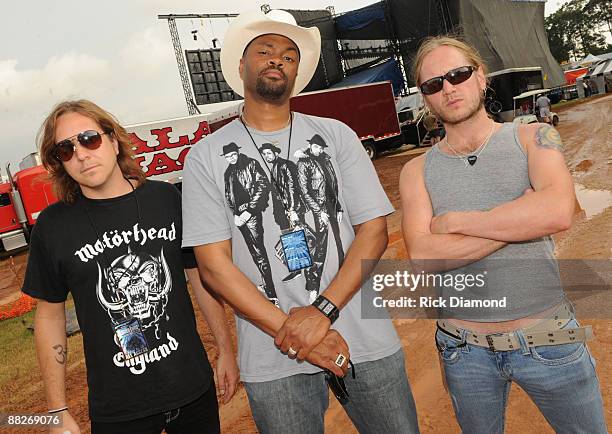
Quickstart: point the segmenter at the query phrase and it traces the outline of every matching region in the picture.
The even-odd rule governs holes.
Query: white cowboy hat
[[[321,41],[319,31],[315,26],[307,28],[298,26],[293,16],[288,12],[281,10],[273,10],[265,14],[260,11],[242,13],[232,21],[225,35],[220,55],[220,59],[223,76],[228,84],[237,94],[244,96],[243,82],[239,73],[239,65],[245,49],[252,40],[264,34],[277,34],[287,37],[295,43],[299,50],[300,57],[297,75],[292,95],[296,95],[306,87],[313,75],[317,67],[320,55]]]

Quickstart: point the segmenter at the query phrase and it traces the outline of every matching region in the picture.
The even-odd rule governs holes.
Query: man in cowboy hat
[[[270,187],[267,176],[258,161],[240,153],[241,148],[232,142],[224,146],[222,155],[229,164],[224,174],[225,196],[228,204],[234,215],[234,222],[244,238],[250,254],[260,273],[263,283],[263,291],[271,302],[277,304],[278,300],[272,278],[269,260],[264,242],[264,229],[262,223],[263,219],[262,214],[268,206]]]
[[[308,140],[309,146],[297,163],[299,184],[303,197],[315,220],[315,228],[316,244],[314,248],[312,272],[306,279],[306,289],[309,294],[309,302],[313,302],[319,294],[320,281],[327,254],[328,234],[328,225],[332,228],[338,256],[338,263],[342,264],[344,257],[339,225],[342,219],[343,211],[338,196],[338,183],[330,156],[324,151],[328,146],[319,134],[315,134]]]
[[[388,242],[385,216],[393,211],[359,139],[351,129],[339,121],[290,112],[289,99],[308,84],[317,66],[320,52],[320,38],[317,28],[300,28],[289,12],[271,11],[267,15],[260,12],[243,13],[233,21],[225,36],[220,56],[224,77],[233,90],[245,98],[241,117],[196,144],[187,156],[183,178],[184,246],[194,246],[201,272],[208,285],[226,299],[236,310],[241,372],[255,421],[260,431],[268,433],[310,433],[323,431],[323,417],[328,405],[325,368],[339,376],[345,375],[350,357],[356,376],[345,376],[349,400],[343,407],[360,432],[418,432],[416,412],[406,375],[401,345],[390,319],[362,321],[359,296],[363,259],[379,260]],[[350,246],[341,265],[336,255],[327,255],[320,282],[320,295],[311,305],[302,278],[284,282],[282,278],[290,267],[278,261],[271,264],[280,310],[265,300],[254,285],[258,277],[242,237],[236,237],[239,227],[233,217],[231,193],[221,180],[225,168],[216,156],[228,142],[239,143],[242,153],[255,160],[264,161],[259,148],[265,143],[273,143],[288,160],[296,161],[297,144],[312,140],[311,148],[321,147],[313,135],[319,135],[330,161],[326,168],[336,179],[337,191],[326,190],[327,199],[337,201],[346,214],[338,224],[343,246]],[[301,258],[314,259],[299,231],[285,233],[275,219],[269,206],[262,214],[266,248],[270,249],[281,240],[286,252]],[[308,225],[316,224],[314,216],[306,215]],[[265,172],[274,184],[274,170]],[[299,264],[307,271],[311,260]],[[336,384],[330,376],[330,386]]]

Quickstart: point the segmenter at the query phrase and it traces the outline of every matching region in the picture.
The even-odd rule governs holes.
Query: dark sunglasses
[[[477,67],[471,66],[464,66],[453,69],[441,76],[434,77],[422,83],[419,87],[421,91],[424,95],[432,95],[443,89],[443,81],[446,80],[453,85],[457,85],[464,82],[469,79],[477,68]]]
[[[349,400],[349,396],[343,377],[339,377],[327,369],[325,372],[325,377],[328,385],[331,390],[340,404],[345,405]],[[349,365],[351,369],[351,375],[354,380],[355,378],[355,372],[353,363],[349,360]]]
[[[108,133],[106,132],[100,133],[94,130],[87,130],[59,142],[55,146],[55,157],[59,160],[65,162],[69,161],[73,157],[76,147],[76,143],[74,143],[74,139],[76,139],[80,145],[89,150],[94,150],[100,147],[102,140],[102,135]]]

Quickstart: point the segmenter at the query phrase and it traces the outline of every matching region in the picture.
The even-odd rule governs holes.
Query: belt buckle
[[[507,333],[492,333],[494,334],[489,334],[485,336],[486,339],[488,344],[489,350],[493,352],[497,351],[494,346],[493,341],[493,337],[498,337],[503,335]]]

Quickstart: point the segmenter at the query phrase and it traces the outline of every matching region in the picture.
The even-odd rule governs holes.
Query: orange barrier
[[[19,299],[7,304],[0,307],[0,321],[20,316],[32,310],[36,304],[36,300],[28,295],[22,293]]]

